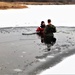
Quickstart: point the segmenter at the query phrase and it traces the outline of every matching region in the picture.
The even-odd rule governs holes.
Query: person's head
[[[46,23],[43,21],[41,21],[41,25],[44,25]]]
[[[45,22],[43,21],[41,21],[41,26],[39,27],[44,28],[45,26]]]
[[[51,23],[51,19],[48,19],[47,22],[50,23]]]

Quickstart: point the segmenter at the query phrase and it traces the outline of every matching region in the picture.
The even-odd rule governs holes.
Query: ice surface
[[[0,10],[0,27],[11,27],[26,26],[39,26],[41,21],[44,20],[47,25],[47,19],[52,19],[52,23],[57,26],[75,26],[75,14],[74,16],[75,12],[74,9],[75,11],[75,5],[28,5],[29,8],[21,9],[14,9],[4,10]]]
[[[59,63],[55,66],[51,68],[47,69],[41,73],[37,75],[44,75],[57,74],[75,74],[75,66],[74,68],[75,64],[75,55],[73,55],[66,58],[66,59]]]

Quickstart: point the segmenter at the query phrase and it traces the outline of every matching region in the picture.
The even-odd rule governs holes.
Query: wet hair
[[[44,28],[45,28],[45,25],[42,25],[39,27]]]
[[[41,21],[41,26],[44,22],[45,21]]]
[[[52,22],[51,21],[51,19],[48,19],[48,23]]]
[[[44,21],[41,21],[41,26],[39,27],[44,28],[45,28],[45,25],[43,25]]]

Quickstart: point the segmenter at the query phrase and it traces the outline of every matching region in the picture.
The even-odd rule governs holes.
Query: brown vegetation
[[[71,2],[0,2],[0,9],[16,9],[25,8],[29,8],[25,5],[60,5],[71,4],[75,4]]]
[[[20,2],[20,3],[28,5],[61,5],[70,4],[74,4],[70,2]]]
[[[21,3],[15,2],[0,2],[0,9],[17,9],[24,8],[28,8],[28,7]]]
[[[73,1],[73,3],[71,2],[66,2],[68,1],[60,2],[62,1],[58,2],[59,1],[55,2],[18,2],[19,4],[30,5],[62,5],[71,4],[75,4]]]

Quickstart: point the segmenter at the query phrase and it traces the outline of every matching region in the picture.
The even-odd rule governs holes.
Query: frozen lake
[[[36,62],[33,62],[39,58],[36,59],[34,58],[40,56],[40,53],[44,53],[43,49],[45,48],[43,46],[38,43],[40,43],[40,39],[38,39],[35,35],[29,36],[21,36],[22,32],[26,32],[26,30],[31,31],[33,31],[33,27],[32,29],[28,29],[24,28],[25,29],[18,28],[20,29],[15,28],[9,29],[0,29],[0,38],[1,36],[0,43],[0,57],[3,57],[1,58],[0,59],[0,74],[4,74],[11,75],[9,74],[13,75],[15,73],[21,72],[22,74],[20,75],[25,75],[25,72],[28,72],[30,68],[34,68]],[[23,9],[14,9],[4,10],[0,10],[0,28],[3,27],[9,27],[32,26],[39,26],[41,21],[44,20],[47,25],[47,19],[51,19],[53,24],[56,26],[71,26],[75,27],[75,9],[75,5],[28,5],[29,8]],[[58,48],[55,52],[55,50],[53,51],[52,49],[52,53],[60,53],[66,51],[67,55],[69,53],[65,50],[70,48],[68,47],[72,47],[75,46],[75,29],[73,28],[65,28],[59,27],[58,29],[58,33],[55,34],[56,38],[57,38],[57,42],[55,47]],[[61,74],[65,73],[66,74],[75,74],[74,67],[73,68],[74,64],[75,55],[70,58],[67,59],[67,58],[62,62],[52,68],[53,69],[48,68],[47,70],[42,70],[45,71],[41,73],[38,75],[51,74],[51,73],[54,74],[54,73],[59,74],[57,73]],[[63,66],[63,68],[61,69],[59,68]],[[33,53],[31,52],[35,52],[35,54]],[[40,52],[41,50],[43,51],[41,52]],[[31,40],[26,40],[29,39]],[[57,71],[59,70],[60,72]],[[18,63],[17,61],[18,59]],[[43,61],[45,61],[44,59]],[[72,66],[71,64],[72,62]],[[26,69],[28,68],[28,70]],[[22,71],[23,69],[23,73]],[[42,49],[41,48],[42,46]],[[75,52],[75,49],[74,50]],[[13,64],[14,63],[16,64]],[[27,68],[26,67],[27,65]],[[67,67],[68,66],[70,67]]]
[[[75,26],[75,14],[74,16],[75,12],[74,9],[75,11],[75,5],[28,5],[29,8],[23,9],[14,9],[4,10],[0,10],[0,27],[10,27],[25,26],[39,26],[41,21],[44,20],[47,25],[47,19],[51,19],[53,24],[56,26]]]

